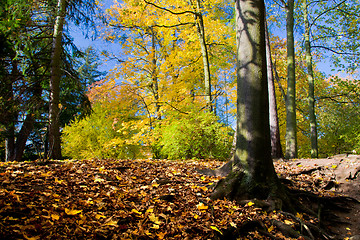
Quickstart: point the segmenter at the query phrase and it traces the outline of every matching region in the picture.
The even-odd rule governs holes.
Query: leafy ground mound
[[[324,224],[316,218],[302,213],[294,215],[277,211],[266,212],[251,201],[240,204],[227,200],[210,200],[211,185],[220,179],[199,174],[196,170],[200,168],[216,168],[222,166],[224,162],[210,161],[125,160],[71,160],[67,161],[30,162],[2,164],[0,168],[0,239],[239,239],[316,239],[327,235],[317,236],[311,229]],[[307,190],[326,197],[336,196],[338,182],[334,182],[334,190],[326,184],[334,180],[316,174],[321,168],[307,172],[305,166],[294,161],[290,162],[278,161],[275,165],[280,176],[285,179],[290,188],[297,190]],[[337,239],[345,239],[360,233],[358,226],[342,222],[339,226],[342,231],[334,231],[334,225],[326,225],[322,226]],[[354,222],[356,215],[352,212],[345,213],[345,208],[338,211],[345,222]],[[348,200],[347,203],[350,209],[356,209],[357,202]],[[334,166],[330,164],[330,169],[337,170]]]

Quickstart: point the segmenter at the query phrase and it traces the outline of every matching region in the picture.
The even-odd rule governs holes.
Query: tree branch
[[[179,12],[175,12],[166,8],[159,6],[157,4],[150,2],[146,0],[144,0],[144,2],[157,8],[168,12],[175,15],[179,15],[190,14],[197,15],[197,13],[193,11],[187,11]]]
[[[312,48],[321,48],[332,52],[336,54],[343,55],[347,55],[360,56],[360,53],[343,52],[337,51],[333,49],[329,48],[331,47],[319,46],[312,46]]]

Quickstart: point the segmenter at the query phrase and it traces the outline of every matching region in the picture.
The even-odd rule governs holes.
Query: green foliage
[[[176,117],[166,121],[166,125],[162,124],[159,130],[162,136],[159,142],[161,149],[160,151],[163,156],[172,159],[187,159],[194,158],[203,159],[212,158],[224,160],[228,158],[231,150],[232,138],[231,134],[232,132],[231,128],[225,126],[221,123],[219,123],[218,118],[212,114],[207,112],[195,112],[195,111],[187,115],[183,115],[180,117]]]
[[[80,159],[93,158],[133,158],[138,157],[139,147],[132,144],[126,144],[126,140],[130,135],[124,135],[125,129],[117,130],[118,120],[119,120],[116,116],[117,109],[110,110],[102,108],[100,103],[94,105],[92,114],[84,118],[80,119],[78,118],[69,125],[64,128],[62,137],[63,145],[63,153],[68,157]]]
[[[358,154],[360,151],[360,130],[358,126],[360,125],[360,118],[359,114],[360,108],[360,98],[358,94],[360,85],[359,80],[355,80],[350,78],[346,79],[335,77],[331,81],[331,87],[328,88],[325,96],[319,103],[320,107],[318,112],[319,126],[319,151],[322,156],[329,156],[339,154],[352,152],[354,149]]]

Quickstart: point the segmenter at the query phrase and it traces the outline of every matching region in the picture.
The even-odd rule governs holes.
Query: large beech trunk
[[[212,194],[212,198],[221,198],[225,197],[229,199],[242,200],[255,198],[260,199],[265,199],[272,197],[286,199],[285,191],[279,181],[275,171],[271,156],[271,146],[269,126],[269,115],[266,50],[265,39],[265,6],[263,0],[236,0],[235,5],[237,29],[236,28],[237,42],[237,126],[236,149],[231,170],[227,177],[218,183]]]

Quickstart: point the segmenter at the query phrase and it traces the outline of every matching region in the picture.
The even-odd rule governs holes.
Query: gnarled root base
[[[293,205],[297,205],[296,199],[291,199],[286,187],[280,183],[280,182],[275,175],[268,181],[264,183],[260,182],[249,181],[244,172],[240,169],[231,171],[226,178],[222,179],[217,183],[211,196],[212,199],[220,199],[224,198],[231,199],[235,200],[239,202],[246,200],[253,199],[257,199],[258,204],[262,207],[268,207],[270,211],[275,209],[280,210],[285,209],[291,212],[295,212],[296,210]]]
[[[211,195],[212,199],[220,199],[225,198],[235,200],[241,204],[244,204],[250,201],[254,203],[256,207],[261,208],[267,212],[271,212],[275,210],[279,211],[286,216],[293,219],[294,228],[296,224],[299,230],[295,230],[290,226],[274,219],[266,219],[267,222],[275,226],[287,237],[309,239],[329,239],[330,237],[320,228],[314,225],[306,223],[296,216],[296,212],[306,212],[307,214],[316,215],[316,213],[302,205],[290,192],[286,186],[280,183],[276,176],[266,183],[255,183],[249,182],[245,174],[242,170],[234,171],[234,170],[229,173],[227,177],[219,181],[215,187],[213,192]],[[233,239],[244,234],[244,231],[251,231],[266,232],[266,228],[264,228],[264,224],[260,222],[256,222],[236,229],[229,229],[226,239]],[[269,234],[266,235],[271,239],[275,239],[277,238]]]

